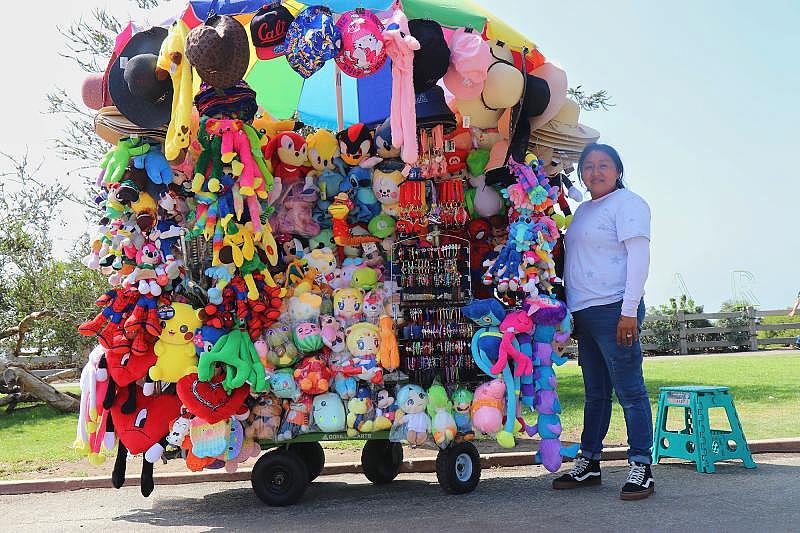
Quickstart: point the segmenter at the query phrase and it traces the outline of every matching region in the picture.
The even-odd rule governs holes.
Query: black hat
[[[512,121],[511,125],[512,135],[506,155],[506,161],[510,156],[517,162],[524,161],[525,156],[531,131],[530,118],[543,114],[550,100],[550,89],[546,80],[532,75],[526,75],[523,92],[523,96],[519,104],[512,109]],[[515,180],[505,163],[504,165],[490,170],[486,172],[486,185],[511,185]]]
[[[167,29],[160,27],[153,27],[148,30],[134,34],[123,48],[116,60],[109,66],[108,82],[109,90],[113,103],[121,113],[133,123],[143,128],[157,128],[169,122],[172,104],[173,88],[170,78],[166,76],[162,79],[156,75],[156,62],[162,42],[167,36]]]
[[[251,38],[258,58],[264,60],[272,59],[286,53],[285,37],[290,24],[295,20],[289,10],[278,2],[274,2],[259,9],[250,21],[250,28]]]
[[[415,104],[417,127],[422,128],[431,128],[439,124],[443,125],[445,133],[449,133],[456,128],[456,122],[455,115],[447,105],[442,87],[438,85],[434,85],[426,91],[417,94],[415,100]]]
[[[431,88],[444,76],[448,69],[450,61],[450,52],[441,26],[436,21],[425,19],[413,19],[408,22],[410,34],[420,43],[420,48],[414,51],[413,68],[414,93],[421,93]]]
[[[512,124],[513,132],[509,147],[510,155],[518,162],[523,161],[526,152],[531,131],[530,119],[542,114],[548,106],[550,99],[550,89],[546,80],[529,74],[526,77],[523,96],[520,103],[521,107],[516,122]]]

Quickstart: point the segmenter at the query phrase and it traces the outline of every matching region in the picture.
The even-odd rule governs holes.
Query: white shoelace
[[[589,460],[581,456],[576,459],[576,463],[569,472],[569,475],[573,476],[573,477],[584,472],[584,470],[589,466]]]
[[[626,481],[629,483],[633,483],[637,485],[643,485],[645,474],[646,469],[645,465],[641,465],[634,463],[630,463],[630,468],[628,476]]]

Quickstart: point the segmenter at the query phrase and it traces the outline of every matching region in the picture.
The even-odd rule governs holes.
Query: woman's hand
[[[633,342],[638,339],[638,331],[637,318],[635,317],[620,316],[617,328],[617,344],[621,346],[632,346]]]

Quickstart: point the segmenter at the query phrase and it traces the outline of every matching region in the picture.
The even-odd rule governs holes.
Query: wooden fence
[[[787,316],[790,310],[761,310],[750,307],[742,311],[709,313],[687,313],[679,309],[676,316],[648,315],[645,319],[645,325],[658,321],[671,321],[675,323],[675,329],[667,332],[661,331],[660,334],[677,335],[677,348],[680,354],[701,351],[711,348],[739,349],[745,347],[755,351],[766,345],[778,344],[793,345],[796,337],[780,337],[764,336],[760,339],[758,333],[794,329],[800,329],[800,316],[795,321],[777,324],[762,324],[762,318],[772,316]],[[657,332],[652,329],[643,329],[641,333],[643,351],[659,351],[663,347],[651,341]],[[735,324],[731,327],[713,326],[696,327],[697,321],[710,321],[724,319]]]

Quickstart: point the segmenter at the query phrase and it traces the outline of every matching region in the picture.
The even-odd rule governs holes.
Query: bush
[[[716,326],[724,328],[738,328],[740,331],[728,332],[721,334],[722,338],[729,343],[728,350],[750,350],[750,336],[749,332],[750,320],[744,315],[750,306],[746,303],[740,302],[726,301],[721,305],[720,312],[739,312],[743,315],[739,317],[718,319]]]
[[[644,340],[646,344],[655,344],[656,348],[647,352],[665,354],[680,354],[680,347],[679,328],[677,316],[679,311],[683,311],[688,314],[703,313],[703,306],[697,304],[690,298],[682,294],[679,299],[671,298],[668,303],[648,308],[647,315],[658,317],[650,319],[646,318],[642,328],[651,331]],[[707,340],[716,340],[715,334],[693,334],[688,337],[689,341],[701,342]],[[687,321],[687,327],[712,327],[711,323],[705,319]]]
[[[766,331],[758,331],[757,335],[759,339],[763,339],[775,337],[797,337],[800,333],[800,329],[794,328]],[[790,316],[768,316],[760,319],[760,324],[773,324],[796,323],[800,323],[800,316],[788,317]],[[772,344],[766,345],[763,347],[783,347],[792,345],[794,344]]]

